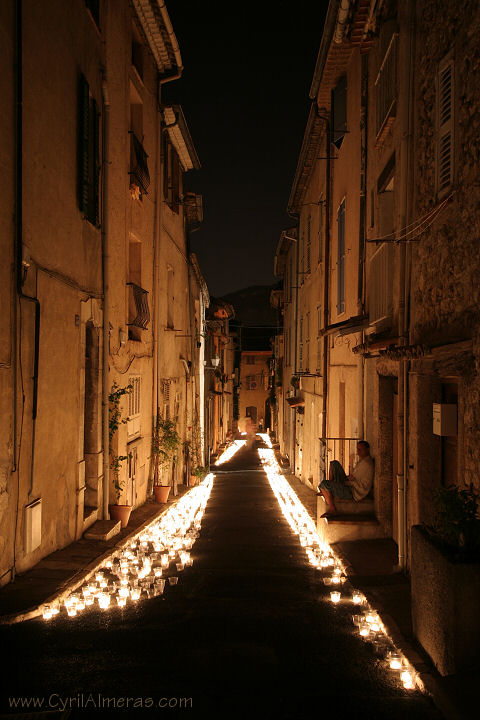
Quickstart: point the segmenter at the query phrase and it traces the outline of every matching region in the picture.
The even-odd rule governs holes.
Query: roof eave
[[[164,0],[131,0],[146,39],[155,60],[160,77],[166,79],[180,77],[183,70],[183,66],[178,42],[175,35]]]

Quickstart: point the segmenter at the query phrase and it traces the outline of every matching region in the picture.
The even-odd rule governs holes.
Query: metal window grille
[[[328,477],[329,465],[332,460],[338,460],[348,476],[349,471],[355,464],[357,456],[356,452],[356,448],[359,438],[331,437],[320,438],[320,483]]]
[[[150,321],[150,315],[148,303],[148,292],[134,283],[127,283],[128,291],[128,320],[127,324],[146,330]]]

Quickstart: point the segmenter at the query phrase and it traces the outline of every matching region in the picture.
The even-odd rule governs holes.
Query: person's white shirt
[[[355,479],[355,480],[348,483],[351,488],[354,500],[357,501],[361,500],[367,496],[372,486],[374,471],[374,463],[373,458],[369,455],[359,460],[355,466],[352,473]]]

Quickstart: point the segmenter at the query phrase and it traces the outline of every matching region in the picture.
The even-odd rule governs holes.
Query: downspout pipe
[[[406,481],[408,462],[408,361],[403,357],[399,362],[398,377],[398,435],[397,439],[398,455],[398,472],[397,477],[398,501],[398,566],[400,570],[404,570],[408,567],[407,538],[407,485]],[[405,54],[405,62],[400,65],[403,70],[403,81],[405,101],[402,105],[402,134],[400,160],[400,175],[402,179],[401,190],[401,208],[400,227],[405,227],[408,222],[408,197],[410,158],[410,141],[412,128],[411,121],[411,106],[412,100],[411,69],[413,46],[413,33],[412,4],[410,0],[406,5],[405,20],[406,33]],[[406,243],[400,243],[399,252],[399,297],[398,330],[401,345],[406,345],[408,341],[408,320],[406,310],[408,286],[406,268]]]
[[[329,282],[330,248],[331,242],[331,224],[330,220],[331,210],[331,163],[330,140],[330,116],[319,113],[317,107],[317,117],[325,122],[326,153],[326,178],[325,219],[325,236],[324,263],[323,272],[324,276],[323,309],[323,327],[327,329],[329,322],[329,293],[330,289]],[[328,347],[329,337],[326,333],[323,338],[323,376],[322,399],[322,439],[327,436],[328,385]]]
[[[40,303],[37,297],[29,296],[23,292],[24,279],[23,274],[24,267],[23,248],[23,166],[22,162],[23,152],[23,82],[22,5],[22,1],[18,0],[15,4],[16,55],[15,59],[16,67],[16,162],[15,205],[15,246],[16,288],[20,303],[22,299],[35,305],[34,337],[34,353],[32,403],[32,427],[31,450],[30,481],[28,494],[30,499],[33,490],[34,478],[35,444],[38,397],[39,345],[40,329]],[[15,440],[15,466],[18,472],[16,453],[17,449],[17,429],[15,420],[14,434]]]
[[[102,84],[102,167],[103,171],[102,180],[102,216],[101,221],[102,255],[103,307],[103,354],[102,377],[102,407],[103,467],[103,519],[109,519],[109,448],[110,444],[109,431],[109,350],[110,321],[109,304],[109,249],[108,218],[109,183],[109,142],[110,120],[110,103],[106,78],[104,73]]]
[[[299,275],[298,271],[299,267],[299,255],[300,233],[298,228],[297,238],[295,252],[295,266],[294,307],[293,313],[294,325],[294,376],[297,372],[298,318],[298,295]],[[296,418],[295,411],[293,411],[293,417],[291,437],[291,459],[290,466],[291,470],[295,475],[296,438]],[[299,213],[288,212],[289,216],[300,224],[300,217]]]

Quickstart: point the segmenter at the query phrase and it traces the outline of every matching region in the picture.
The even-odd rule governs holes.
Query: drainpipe
[[[102,405],[103,468],[103,518],[109,520],[109,447],[110,443],[109,434],[109,340],[110,330],[109,305],[109,246],[108,223],[109,175],[109,140],[110,118],[110,103],[106,78],[104,72],[102,84],[102,165],[103,172],[102,179],[102,216],[101,221],[102,255],[103,307],[103,335],[102,396],[103,400]]]
[[[22,164],[23,146],[23,96],[22,37],[22,2],[20,0],[15,4],[16,44],[16,69],[17,73],[16,90],[16,173],[15,206],[16,215],[15,240],[16,286],[19,302],[24,300],[35,305],[34,346],[33,387],[32,396],[32,427],[31,450],[30,480],[28,493],[29,499],[33,492],[34,478],[35,445],[38,396],[39,340],[40,332],[40,301],[36,298],[23,293],[23,269],[28,267],[28,263],[23,259],[23,168]],[[17,428],[15,423],[14,434],[16,439]],[[15,449],[17,446],[17,440],[14,441]]]
[[[398,561],[399,569],[405,570],[408,564],[407,551],[407,492],[406,481],[408,457],[408,361],[402,357],[399,363],[398,388],[398,435],[397,439],[398,455],[398,472],[397,477],[398,499]],[[400,227],[405,227],[408,222],[408,195],[410,168],[411,108],[411,69],[413,46],[412,39],[413,35],[412,4],[409,0],[406,7],[405,20],[406,33],[405,62],[401,64],[403,72],[403,85],[405,89],[405,101],[402,105],[402,134],[400,158],[401,198],[401,215],[399,219]],[[408,280],[406,270],[406,243],[400,243],[399,250],[399,298],[398,331],[401,345],[406,345],[408,341],[408,322],[406,308],[408,289]]]
[[[361,88],[361,171],[359,251],[358,286],[358,295],[357,306],[359,314],[364,315],[365,301],[365,251],[366,207],[366,188],[368,153],[368,55],[363,55],[361,59],[362,65]],[[359,438],[364,438],[364,415],[365,393],[364,389],[365,379],[365,359],[362,352],[358,357],[358,425],[357,429]],[[365,342],[363,329],[361,335],[361,343]]]
[[[329,322],[329,276],[330,248],[331,240],[330,236],[331,188],[331,164],[330,141],[330,118],[326,115],[319,114],[317,107],[317,116],[324,121],[325,125],[326,149],[326,187],[325,210],[325,252],[323,272],[324,276],[323,311],[323,326],[327,329]],[[323,376],[322,399],[322,438],[327,437],[327,415],[328,405],[327,401],[328,387],[328,346],[329,336],[325,333],[323,339]]]
[[[298,292],[299,276],[298,272],[299,264],[299,258],[300,230],[299,226],[300,222],[300,215],[297,213],[290,213],[287,211],[290,217],[296,220],[298,224],[298,228],[295,253],[295,281],[293,301],[294,338],[294,375],[296,375],[297,369],[297,347],[298,309]],[[291,469],[295,475],[296,442],[296,411],[293,409],[293,416],[291,438],[291,460],[293,459],[293,467],[290,461],[290,464]],[[292,413],[291,408],[289,413]]]

